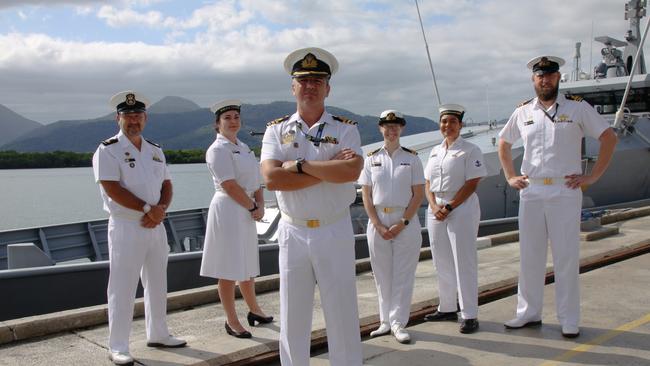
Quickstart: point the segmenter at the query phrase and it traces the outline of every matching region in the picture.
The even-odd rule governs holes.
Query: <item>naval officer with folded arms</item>
[[[133,316],[135,295],[140,276],[144,288],[146,331],[148,347],[183,347],[187,342],[169,335],[166,321],[167,291],[167,263],[168,249],[166,232],[162,222],[172,198],[172,185],[162,149],[157,145],[144,139],[141,134],[147,121],[146,108],[149,102],[139,93],[132,91],[124,91],[113,96],[109,102],[117,110],[116,119],[120,130],[117,135],[102,142],[93,156],[93,168],[95,179],[99,184],[105,210],[109,213],[108,238],[110,270],[108,288],[109,345],[109,357],[115,364],[122,365],[133,364],[134,360],[129,353],[129,338]]]
[[[362,187],[363,203],[369,218],[367,233],[368,244],[373,272],[379,300],[380,326],[369,334],[374,337],[392,332],[397,341],[404,343],[410,342],[410,335],[405,329],[409,319],[416,267],[418,262],[422,239],[420,222],[417,212],[424,197],[424,176],[422,164],[416,152],[400,145],[400,137],[406,123],[402,114],[395,110],[387,110],[381,113],[379,121],[379,129],[384,139],[384,145],[367,156],[358,182]]]
[[[362,364],[362,357],[356,292],[354,238],[349,210],[349,206],[355,199],[354,182],[358,177],[364,163],[361,156],[360,137],[356,123],[327,113],[324,102],[330,91],[329,77],[338,70],[338,62],[332,54],[320,48],[308,48],[295,51],[285,58],[284,68],[292,75],[291,88],[297,102],[297,112],[269,123],[264,136],[261,156],[263,177],[268,189],[277,191],[278,204],[282,214],[278,229],[281,315],[280,334],[280,358],[283,366],[305,366],[309,364],[311,327],[315,284],[318,283],[327,332],[330,362],[334,366],[357,366]]]
[[[611,159],[617,140],[616,134],[605,120],[586,102],[577,97],[569,98],[558,94],[560,77],[559,68],[565,63],[562,58],[551,56],[538,56],[527,63],[533,73],[532,80],[537,97],[520,104],[501,131],[498,152],[505,176],[510,186],[520,191],[519,218],[520,246],[520,269],[516,317],[505,323],[505,327],[511,329],[540,325],[541,321],[548,241],[551,247],[555,277],[556,309],[563,337],[572,338],[579,336],[580,305],[579,292],[579,239],[582,192],[580,187],[595,183],[605,171]],[[586,135],[600,141],[598,160],[589,174],[581,170],[581,141]],[[512,146],[519,139],[523,140],[524,152],[520,175],[515,173],[511,152]]]

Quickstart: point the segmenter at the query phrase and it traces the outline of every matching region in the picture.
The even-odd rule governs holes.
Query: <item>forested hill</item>
[[[214,117],[208,108],[201,108],[192,102],[179,97],[166,97],[149,108],[148,122],[144,133],[145,137],[162,145],[165,150],[177,150],[206,149],[214,139],[213,121]],[[4,145],[0,145],[0,150],[14,150],[20,152],[47,152],[56,151],[93,152],[101,141],[117,133],[117,125],[112,114],[92,120],[82,120],[60,121],[37,128]],[[250,131],[263,132],[267,122],[282,116],[295,113],[295,102],[274,102],[267,104],[243,104],[242,109],[243,128],[238,137],[252,147],[259,147],[261,143],[261,136],[251,136]],[[330,113],[357,121],[363,144],[379,141],[381,137],[377,128],[377,116],[362,116],[340,108],[328,107]],[[420,117],[406,116],[407,125],[403,136],[438,129],[438,125],[429,119]]]

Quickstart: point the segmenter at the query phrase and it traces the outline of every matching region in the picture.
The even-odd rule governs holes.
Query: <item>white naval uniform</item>
[[[209,209],[200,275],[209,277],[241,281],[245,281],[259,275],[259,258],[256,226],[250,212],[235,201],[222,189],[221,184],[225,181],[234,179],[250,197],[261,187],[261,176],[258,162],[253,153],[246,144],[238,139],[236,145],[222,135],[218,134],[216,139],[206,152],[206,161],[214,182],[215,190]]]
[[[582,196],[581,190],[566,188],[564,176],[582,173],[581,162],[581,140],[585,135],[597,139],[610,125],[586,102],[568,99],[563,95],[558,95],[555,105],[547,112],[551,117],[555,115],[555,124],[544,112],[545,108],[536,98],[518,107],[500,133],[500,138],[511,144],[523,138],[524,154],[520,173],[530,178],[530,185],[520,191],[519,220],[520,244],[520,271],[518,293],[517,318],[535,321],[541,319],[548,241],[551,245],[555,275],[556,305],[558,320],[562,326],[578,326],[580,315],[579,282],[579,227]],[[548,185],[538,184],[546,178],[551,178]]]
[[[405,327],[408,323],[416,268],[422,243],[421,226],[418,214],[408,218],[410,222],[395,239],[384,240],[369,219],[367,236],[370,255],[379,301],[380,322],[391,325],[400,324]],[[400,148],[395,151],[392,157],[384,147],[366,156],[363,170],[358,181],[359,184],[371,187],[372,193],[372,203],[382,224],[388,227],[400,222],[413,195],[412,186],[425,184],[422,163],[416,154]]]
[[[477,255],[476,242],[480,217],[479,199],[476,193],[472,193],[461,205],[456,207],[443,221],[437,221],[430,206],[427,212],[427,225],[433,258],[438,274],[440,304],[437,309],[441,312],[455,312],[457,308],[457,294],[463,319],[476,319],[478,315],[478,290]],[[430,191],[435,194],[437,204],[447,204],[468,180],[486,176],[486,170],[481,149],[459,136],[448,149],[444,141],[432,149],[424,174],[430,185]]]
[[[323,182],[295,191],[276,191],[279,208],[284,213],[279,225],[279,253],[281,310],[280,358],[283,366],[301,366],[309,364],[311,327],[315,284],[318,283],[323,311],[326,323],[330,362],[334,366],[356,366],[362,364],[362,357],[356,291],[354,238],[348,206],[355,200],[355,188],[352,182],[339,184]],[[269,123],[263,139],[261,160],[289,161],[301,157],[307,160],[329,160],[343,148],[350,148],[361,156],[360,137],[356,125],[335,120],[329,113],[324,112],[319,121],[309,129],[296,112],[289,118]],[[297,220],[318,219],[322,224],[318,227],[310,228],[298,223],[290,223],[286,215]],[[316,137],[319,126],[324,123],[321,137],[331,142],[322,142],[317,146],[306,138],[306,134]]]
[[[129,337],[133,316],[135,296],[140,275],[144,289],[146,329],[147,339],[152,342],[166,339],[169,335],[166,321],[167,291],[167,258],[169,250],[165,228],[163,223],[152,229],[142,227],[140,223],[143,213],[120,205],[111,199],[100,185],[104,209],[109,213],[108,236],[110,270],[108,287],[109,347],[110,351],[129,352]],[[162,149],[143,139],[139,151],[121,131],[117,135],[101,144],[93,156],[93,169],[96,182],[105,181],[118,181],[120,185],[150,205],[155,205],[159,202],[163,180],[171,180]]]

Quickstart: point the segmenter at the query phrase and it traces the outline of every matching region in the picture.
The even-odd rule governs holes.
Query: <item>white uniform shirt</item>
[[[262,181],[259,165],[252,150],[244,143],[238,139],[236,145],[220,134],[218,134],[215,140],[206,152],[206,162],[213,179],[216,191],[224,191],[221,185],[224,181],[233,179],[249,194],[251,194],[260,188]]]
[[[486,176],[487,173],[483,159],[483,155],[479,147],[465,140],[459,136],[447,150],[444,141],[432,149],[424,172],[426,180],[429,180],[431,192],[456,192],[464,185],[467,180]]]
[[[119,181],[120,185],[139,198],[151,205],[156,205],[160,199],[162,185],[163,181],[171,179],[166,163],[165,157],[161,148],[143,139],[140,151],[136,148],[124,134],[120,131],[117,135],[100,144],[93,156],[93,170],[96,182],[105,181]],[[143,213],[123,206],[112,200],[100,185],[101,194],[104,203],[103,208],[112,216],[118,216],[136,219],[142,217]]]
[[[407,207],[413,195],[411,186],[425,184],[424,175],[421,161],[416,155],[401,148],[394,151],[392,158],[384,146],[383,147],[365,158],[363,170],[358,181],[359,184],[372,187],[372,198],[374,206],[393,207]]]
[[[329,160],[344,148],[350,148],[361,156],[360,137],[356,125],[335,120],[330,114],[325,111],[318,121],[310,129],[301,119],[297,112],[282,122],[269,125],[264,134],[261,161],[268,160],[278,160],[283,162],[301,157],[308,161],[313,160]],[[356,194],[353,182],[339,184],[326,182],[320,183],[303,189],[292,191],[276,191],[279,206],[282,211],[295,218],[302,219],[320,219],[330,217],[339,213],[348,207],[354,201]],[[332,142],[320,142],[319,146],[308,140],[306,134],[316,137],[320,124],[325,124],[321,137]]]
[[[555,115],[555,122],[551,121],[549,117],[544,113],[545,107],[535,98],[531,101],[518,107],[513,113],[499,135],[506,142],[512,144],[520,138],[523,138],[524,154],[521,169],[521,173],[532,178],[561,177],[568,175],[582,173],[581,160],[581,140],[585,135],[597,139],[609,126],[606,120],[593,109],[587,102],[568,99],[563,95],[558,95],[556,103],[547,113],[551,116]]]

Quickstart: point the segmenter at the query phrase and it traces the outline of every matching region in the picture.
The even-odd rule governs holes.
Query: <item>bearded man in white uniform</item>
[[[144,139],[141,135],[146,123],[146,106],[149,102],[140,94],[129,90],[114,95],[109,102],[117,111],[116,119],[120,130],[117,135],[102,142],[93,156],[93,169],[96,180],[99,184],[105,210],[109,213],[108,236],[110,271],[107,291],[109,324],[109,358],[117,365],[132,365],[134,361],[129,352],[129,336],[133,317],[135,294],[140,276],[144,288],[147,343],[148,347],[183,347],[187,343],[170,335],[166,324],[167,288],[167,257],[169,251],[166,232],[162,222],[172,198],[172,185],[162,149],[156,144]]]
[[[264,136],[261,155],[262,173],[267,189],[277,191],[278,204],[282,214],[278,229],[281,309],[280,358],[283,366],[303,366],[309,364],[311,327],[315,284],[318,283],[327,332],[330,362],[334,366],[357,366],[362,364],[362,357],[356,292],[354,238],[349,210],[349,206],[355,199],[354,181],[358,178],[363,164],[359,133],[355,122],[326,113],[324,102],[330,91],[329,78],[338,70],[338,62],[332,54],[320,48],[305,48],[293,52],[285,59],[284,67],[292,77],[292,90],[297,102],[297,112],[269,123]]]
[[[557,315],[563,337],[574,338],[579,335],[580,304],[579,293],[579,235],[582,194],[580,187],[594,184],[605,171],[611,159],[617,140],[616,134],[605,120],[588,103],[577,97],[567,97],[558,94],[560,76],[559,69],[565,62],[562,58],[551,56],[539,56],[528,62],[528,66],[533,72],[532,79],[537,97],[522,103],[514,112],[500,134],[499,156],[508,185],[520,191],[519,220],[520,244],[520,271],[516,317],[503,325],[509,329],[541,325],[548,240],[552,250],[555,279]],[[581,171],[581,139],[586,136],[597,139],[601,142],[598,159],[589,175]],[[512,145],[520,138],[524,141],[524,152],[520,175],[515,174],[511,151]]]

